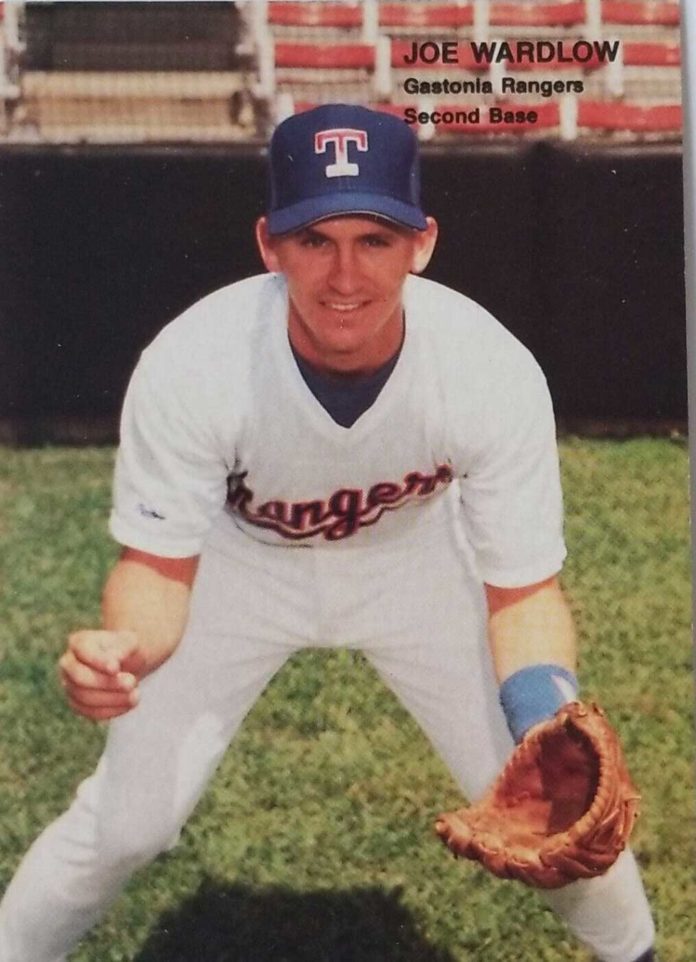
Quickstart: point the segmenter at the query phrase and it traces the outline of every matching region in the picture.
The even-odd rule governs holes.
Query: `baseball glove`
[[[598,706],[572,702],[560,709],[553,718],[534,727],[525,736],[486,795],[476,805],[440,816],[435,826],[438,834],[455,855],[479,861],[497,877],[519,880],[537,888],[559,888],[577,879],[597,876],[609,869],[625,846],[638,813],[639,794],[630,780],[617,735]]]

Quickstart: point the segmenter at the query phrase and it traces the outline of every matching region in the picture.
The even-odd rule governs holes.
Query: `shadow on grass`
[[[398,890],[386,891],[376,888],[355,888],[342,891],[300,893],[284,887],[256,889],[240,885],[224,886],[208,881],[174,912],[164,914],[134,962],[301,962],[456,962],[448,951],[429,944],[419,932],[412,914],[401,904]]]

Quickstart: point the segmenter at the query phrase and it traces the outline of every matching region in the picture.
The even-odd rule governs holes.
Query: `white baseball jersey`
[[[124,407],[110,530],[120,543],[165,557],[197,555],[208,538],[223,551],[226,539],[240,535],[283,546],[340,549],[402,540],[407,551],[440,526],[452,523],[452,489],[459,489],[461,523],[483,581],[500,586],[527,585],[559,571],[565,554],[562,533],[562,504],[552,409],[544,377],[530,353],[486,311],[466,297],[432,281],[410,275],[404,288],[405,338],[397,364],[374,404],[349,428],[338,425],[310,392],[293,358],[287,335],[288,294],[282,275],[260,275],[226,287],[201,300],[163,330],[143,354],[132,379]]]

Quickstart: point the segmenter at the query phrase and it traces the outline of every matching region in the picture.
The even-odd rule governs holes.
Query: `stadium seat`
[[[272,0],[267,7],[264,29],[276,40],[346,43],[366,39],[370,20],[370,13],[367,7],[354,3],[318,2],[314,0],[304,0],[304,2],[280,2]],[[376,26],[375,21],[373,35],[368,38],[373,40]]]
[[[363,17],[361,8],[358,4],[352,5],[338,3],[308,2],[269,2],[266,21],[272,26],[308,27],[325,27],[345,29],[361,27]]]
[[[606,24],[615,24],[645,26],[652,25],[679,27],[680,21],[680,11],[678,2],[655,2],[655,0],[614,0],[603,0],[601,7],[602,21]]]
[[[668,44],[664,43],[625,43],[624,48],[624,63],[628,66],[646,66],[665,67],[674,66],[679,67],[681,63],[681,52],[679,43]]]
[[[471,26],[474,21],[474,4],[439,4],[424,2],[398,2],[396,3],[381,3],[379,9],[379,24],[388,34],[438,28],[448,30]]]
[[[530,36],[541,38],[566,34],[570,27],[581,28],[585,22],[585,0],[561,0],[557,2],[505,2],[477,5],[476,0],[465,4],[440,4],[420,2],[380,3],[379,28],[390,36],[426,34],[430,39],[435,28],[442,34],[455,34],[462,38],[475,36],[483,40],[491,34],[491,28],[507,37]]]
[[[635,43],[625,42],[624,47],[624,62],[621,94],[626,100],[638,102],[679,102],[681,98],[681,53],[679,44],[643,43]]]
[[[676,138],[680,135],[682,127],[682,107],[678,104],[639,105],[621,102],[615,103],[580,100],[578,107],[578,127],[589,131],[628,132],[643,134],[652,133],[672,133]]]
[[[225,141],[246,138],[254,131],[253,117],[246,128],[233,114],[234,97],[244,88],[237,72],[87,72],[27,71],[22,78],[23,101],[28,123],[32,124],[44,141],[71,142],[89,140],[95,142],[140,142],[157,140]]]
[[[605,36],[614,36],[627,41],[658,42],[678,42],[680,37],[680,11],[678,2],[664,2],[664,0],[603,0],[601,8],[602,31]]]
[[[331,68],[337,70],[351,69],[356,70],[373,70],[375,66],[375,47],[370,44],[357,43],[351,44],[329,44],[280,42],[275,44],[275,64],[277,68],[302,68],[310,70],[314,68]]]
[[[342,99],[352,102],[363,102],[373,99],[388,99],[390,92],[389,61],[389,47],[387,38],[381,38],[377,44],[363,43],[325,43],[266,41],[272,48],[270,55],[273,65],[273,75],[267,81],[274,93],[287,93],[297,100],[325,102],[329,100]]]
[[[492,3],[490,9],[489,22],[492,26],[515,27],[542,27],[565,28],[576,26],[581,26],[585,23],[586,13],[584,0],[570,0],[570,2],[552,3]]]

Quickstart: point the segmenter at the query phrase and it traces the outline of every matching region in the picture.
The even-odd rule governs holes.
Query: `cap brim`
[[[382,217],[399,225],[418,230],[426,230],[427,224],[425,216],[419,208],[387,196],[367,193],[346,192],[306,199],[296,204],[269,213],[267,219],[269,233],[273,235],[292,232],[335,215],[351,214]]]

